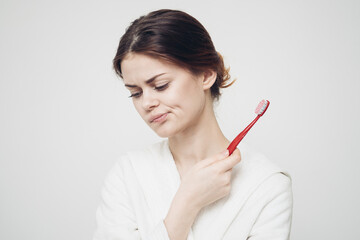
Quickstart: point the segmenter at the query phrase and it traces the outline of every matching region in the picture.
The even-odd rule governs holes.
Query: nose
[[[144,109],[148,111],[151,110],[159,105],[159,101],[157,97],[154,95],[157,95],[148,91],[143,91],[142,96],[142,104]]]

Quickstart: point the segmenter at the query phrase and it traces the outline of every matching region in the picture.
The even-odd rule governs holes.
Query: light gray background
[[[223,96],[217,107],[217,115],[222,128],[228,138],[232,139],[255,117],[254,110],[260,99],[267,98],[272,102],[268,110],[243,141],[265,154],[289,172],[293,178],[294,206],[292,239],[356,239],[360,238],[359,195],[359,143],[360,37],[360,2],[348,0],[264,1],[163,1],[24,1],[0,0],[0,221],[0,239],[9,240],[21,239],[38,240],[91,239],[95,226],[95,210],[100,201],[100,191],[105,176],[119,155],[129,150],[146,146],[161,139],[142,121],[135,110],[121,81],[114,74],[111,63],[120,37],[131,21],[147,12],[161,8],[172,8],[186,11],[200,20],[208,30],[218,51],[222,53],[233,77],[239,79],[232,87],[223,91]]]

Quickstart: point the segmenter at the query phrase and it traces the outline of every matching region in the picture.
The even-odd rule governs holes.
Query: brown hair
[[[215,82],[211,88],[211,94],[213,99],[218,100],[220,95],[220,88],[227,88],[235,82],[227,83],[230,78],[229,72],[229,68],[225,68],[222,56],[216,51],[209,34],[200,22],[188,14],[184,12],[176,10],[163,9],[152,12],[133,21],[121,38],[119,44],[116,54],[113,60],[113,65],[117,74],[122,78],[121,63],[127,53],[140,53],[168,61],[189,70],[194,74],[197,74],[210,69],[217,73],[217,77]]]

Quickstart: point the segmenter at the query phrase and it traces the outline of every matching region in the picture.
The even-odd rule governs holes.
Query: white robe
[[[130,152],[120,158],[107,176],[102,193],[102,202],[97,211],[97,229],[93,240],[170,240],[163,221],[168,213],[172,200],[180,185],[180,177],[168,145],[168,140],[164,140],[144,150]],[[251,151],[244,147],[240,147],[241,162],[232,169],[232,177],[231,190],[229,195],[203,208],[197,216],[190,230],[187,240],[282,240],[289,239],[292,216],[292,197],[291,180],[288,174],[284,172],[262,155]]]

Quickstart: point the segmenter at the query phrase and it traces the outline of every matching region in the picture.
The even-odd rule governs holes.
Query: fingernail
[[[227,148],[223,153],[222,155],[225,157],[228,156],[229,152]]]

